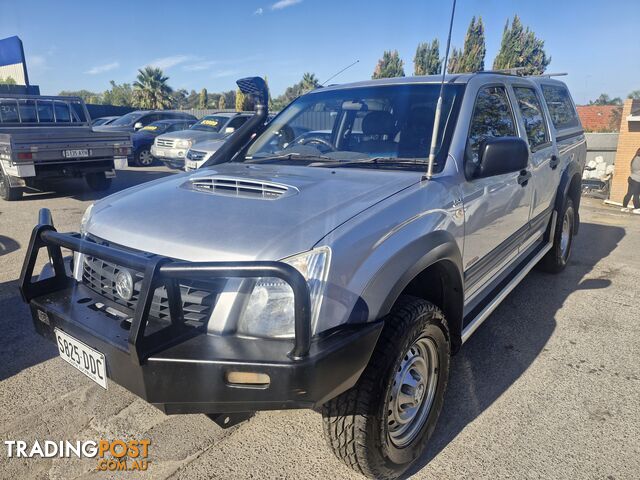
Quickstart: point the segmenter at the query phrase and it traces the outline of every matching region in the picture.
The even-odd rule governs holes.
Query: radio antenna
[[[446,47],[442,71],[442,76],[438,101],[435,112],[434,124],[428,161],[428,167],[426,175],[426,179],[430,180],[432,178],[435,159],[440,119],[442,108],[444,88],[447,65],[449,54],[456,4],[456,0],[453,0],[452,10],[451,14],[449,30]]]
[[[321,82],[321,86],[323,86],[328,82],[337,76],[353,66],[358,63],[359,63],[359,60],[356,60],[356,61],[339,71],[329,78],[322,83]]]

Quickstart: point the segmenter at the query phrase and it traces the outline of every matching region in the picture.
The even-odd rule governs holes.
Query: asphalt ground
[[[585,199],[581,210],[582,224],[569,267],[559,276],[532,271],[454,357],[444,409],[428,450],[409,474],[418,479],[479,478],[640,479],[640,217],[602,206],[600,201]],[[137,478],[171,479],[362,478],[335,460],[323,441],[320,414],[312,411],[263,412],[230,429],[223,430],[204,415],[167,416],[112,382],[106,392],[58,357],[55,346],[35,335],[27,308],[21,301],[16,285],[29,237],[40,207],[50,208],[59,231],[77,230],[84,209],[99,196],[87,190],[81,181],[66,181],[57,192],[27,195],[21,202],[0,202],[0,440],[94,440],[102,438],[150,438],[150,465],[145,473],[96,471],[96,459],[73,459],[8,458],[5,445],[0,445],[0,479]],[[170,174],[165,168],[120,171],[111,192]]]

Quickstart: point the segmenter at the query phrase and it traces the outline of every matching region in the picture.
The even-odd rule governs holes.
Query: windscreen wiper
[[[385,157],[369,157],[361,159],[345,161],[336,161],[329,163],[322,162],[317,165],[313,164],[309,166],[330,167],[328,168],[347,166],[351,166],[359,164],[375,164],[398,165],[427,165],[427,160],[423,158],[407,158]]]
[[[255,157],[245,159],[245,163],[267,163],[276,160],[300,160],[305,161],[330,162],[336,162],[335,158],[322,155],[307,154],[303,154],[295,152],[285,154],[281,155],[275,155],[255,158]]]

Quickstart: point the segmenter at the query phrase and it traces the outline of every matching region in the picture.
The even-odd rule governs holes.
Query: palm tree
[[[135,106],[146,109],[157,109],[170,108],[172,105],[172,89],[168,86],[167,81],[169,77],[164,76],[162,70],[158,68],[148,66],[143,69],[140,69],[136,80],[133,84]]]
[[[319,82],[317,78],[314,73],[307,72],[303,74],[301,82],[301,87],[304,92],[312,90],[319,86]]]

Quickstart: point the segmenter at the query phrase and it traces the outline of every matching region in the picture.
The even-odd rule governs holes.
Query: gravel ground
[[[585,198],[582,210],[582,225],[568,269],[557,277],[533,271],[471,338],[454,359],[444,409],[430,448],[411,474],[418,479],[469,478],[555,478],[634,479],[640,477],[640,337],[638,307],[640,300],[640,216],[624,214]],[[30,195],[20,202],[0,202],[0,430],[1,440],[90,440],[121,437],[151,438],[149,471],[144,474],[123,473],[121,478],[173,478],[177,479],[220,478],[360,478],[333,458],[322,439],[320,414],[311,411],[261,412],[242,424],[224,431],[203,415],[166,416],[112,382],[106,392],[58,358],[56,348],[36,335],[17,291],[17,280],[31,229],[41,207],[51,208],[58,230],[76,230],[85,207],[97,197],[77,182],[66,182],[63,193]],[[0,455],[0,478],[113,478],[113,474],[95,471],[96,460],[8,458],[3,445]],[[163,168],[121,171],[112,191],[169,174]]]

